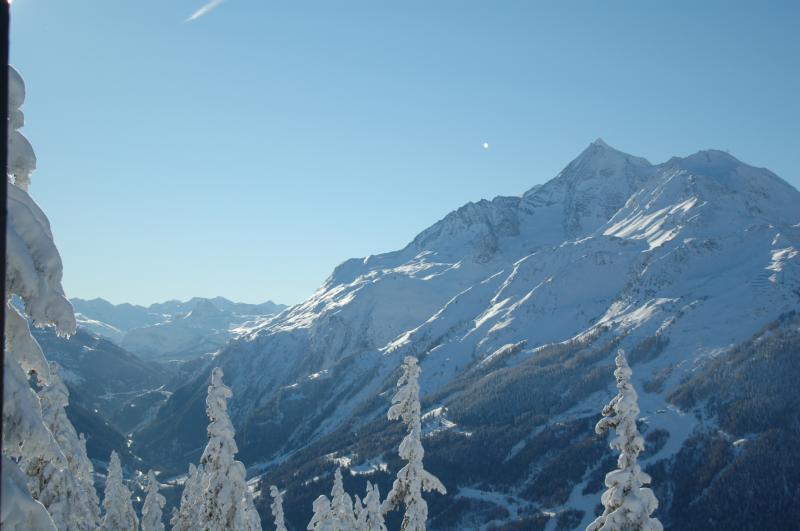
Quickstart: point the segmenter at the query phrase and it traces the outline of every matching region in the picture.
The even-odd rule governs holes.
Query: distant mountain
[[[213,352],[222,346],[231,338],[251,326],[261,322],[282,311],[286,307],[269,301],[261,304],[237,303],[221,297],[206,299],[196,297],[184,302],[175,300],[143,307],[126,303],[115,305],[103,299],[84,300],[77,298],[71,300],[80,326],[98,335],[109,339],[144,358],[172,358],[185,359]]]
[[[768,170],[748,166],[725,152],[711,150],[657,164],[621,152],[598,140],[590,145],[555,178],[519,196],[469,203],[424,231],[402,250],[343,262],[310,298],[233,339],[198,375],[176,391],[136,436],[133,446],[146,457],[178,471],[197,459],[206,436],[203,403],[210,366],[221,365],[234,394],[230,405],[241,458],[266,481],[284,487],[287,519],[297,529],[310,518],[311,500],[329,488],[329,476],[338,462],[352,469],[345,486],[361,493],[366,479],[379,482],[383,493],[398,468],[399,427],[383,420],[403,356],[414,355],[422,360],[427,468],[444,480],[450,494],[430,497],[431,529],[584,529],[599,504],[603,474],[612,468],[614,457],[592,430],[601,408],[613,394],[613,354],[619,346],[627,349],[640,399],[647,452],[642,465],[652,472],[661,504],[657,514],[669,529],[728,529],[731,518],[752,518],[732,482],[751,483],[769,499],[763,509],[782,515],[772,529],[793,528],[798,520],[800,473],[795,446],[800,437],[800,421],[789,381],[800,377],[796,312],[800,307],[800,193]],[[769,447],[775,447],[774,461],[765,462]],[[265,518],[269,500],[260,501]]]

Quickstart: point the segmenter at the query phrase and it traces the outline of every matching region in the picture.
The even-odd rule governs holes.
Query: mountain
[[[134,449],[153,461],[178,471],[197,459],[206,435],[203,404],[210,366],[221,365],[234,394],[230,407],[242,459],[267,482],[285,487],[286,518],[298,528],[310,518],[311,500],[329,487],[329,476],[338,463],[350,468],[345,486],[357,493],[368,478],[385,490],[398,467],[396,451],[401,429],[383,420],[403,356],[415,355],[421,360],[427,467],[447,484],[449,495],[430,497],[431,529],[542,529],[554,518],[556,529],[583,529],[594,516],[605,472],[612,469],[613,455],[592,430],[602,407],[613,394],[613,355],[620,346],[628,351],[638,389],[648,452],[642,462],[660,481],[658,517],[671,529],[724,528],[725,518],[709,519],[719,507],[737,508],[730,482],[742,479],[739,466],[746,466],[761,489],[774,491],[771,507],[785,509],[775,526],[797,521],[798,469],[792,445],[800,436],[800,420],[787,388],[763,383],[780,372],[799,376],[794,356],[784,354],[778,364],[757,347],[781,336],[783,350],[799,345],[794,314],[800,304],[800,193],[770,171],[746,165],[725,152],[711,150],[657,164],[620,152],[598,139],[553,179],[520,195],[467,204],[424,231],[402,250],[343,262],[310,298],[234,338],[195,379],[174,392],[153,420],[134,435]],[[754,420],[762,409],[772,413],[759,423],[742,421],[734,431],[725,431],[727,414]],[[770,466],[758,467],[776,437],[782,440]],[[748,369],[760,362],[763,371],[751,389],[745,385]],[[723,383],[729,394],[716,396],[708,382]],[[785,464],[787,477],[766,473]],[[736,370],[718,360],[738,359]],[[263,515],[269,515],[268,500],[260,500]],[[754,401],[753,388],[765,396]]]
[[[221,297],[210,299],[196,297],[184,302],[175,300],[153,304],[148,307],[126,304],[115,305],[101,298],[91,300],[71,299],[79,325],[97,335],[109,339],[144,358],[167,358],[186,359],[213,352],[225,344],[232,337],[248,327],[282,311],[286,307],[269,301],[261,304],[237,303]]]

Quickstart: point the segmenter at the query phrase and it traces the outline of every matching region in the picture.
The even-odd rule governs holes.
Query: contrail
[[[209,2],[201,7],[190,16],[186,20],[186,22],[190,22],[195,20],[203,16],[217,7],[225,1],[223,0],[210,0]]]

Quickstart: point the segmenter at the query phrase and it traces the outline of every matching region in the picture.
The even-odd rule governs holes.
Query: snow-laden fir
[[[116,452],[112,452],[108,468],[103,505],[104,515],[98,531],[136,531],[140,525],[132,504],[131,492],[125,484],[120,460]]]
[[[165,497],[159,492],[160,486],[154,472],[150,470],[147,477],[147,492],[142,509],[141,526],[141,531],[164,531],[165,527],[162,521],[162,514],[166,501]]]
[[[275,531],[287,531],[284,520],[282,497],[280,492],[277,487],[273,485],[274,486],[270,486],[270,494],[272,498],[271,511],[274,521],[275,527]]]
[[[58,507],[52,507],[46,503],[58,529],[82,531],[94,530],[99,523],[99,502],[94,485],[94,474],[93,467],[87,455],[85,439],[81,433],[80,438],[67,416],[65,409],[69,402],[69,393],[59,374],[59,366],[50,361],[50,383],[42,387],[39,394],[43,418],[48,428],[61,448],[67,463],[66,468],[58,474],[61,484],[54,494]],[[38,499],[44,501],[48,498],[38,495]]]
[[[378,486],[367,481],[366,492],[363,502],[363,507],[359,507],[359,513],[357,518],[358,524],[358,529],[362,531],[387,531],[382,511],[380,493]]]
[[[189,531],[198,528],[202,510],[203,489],[204,487],[202,480],[203,472],[202,465],[197,468],[194,464],[190,464],[188,474],[185,480],[179,507],[174,510],[170,522],[172,531]]]
[[[407,356],[403,365],[403,373],[397,384],[399,389],[392,399],[392,404],[387,415],[390,420],[402,420],[407,428],[407,434],[401,443],[399,449],[399,456],[408,463],[398,472],[391,490],[383,504],[382,511],[386,513],[401,505],[406,508],[401,527],[402,531],[425,531],[428,514],[428,506],[422,495],[423,491],[427,492],[436,491],[442,494],[448,493],[439,479],[425,469],[423,465],[424,449],[421,442],[421,409],[419,395],[419,378],[421,370],[415,357]]]
[[[307,531],[332,531],[332,513],[330,501],[326,495],[320,495],[314,500],[312,508],[313,513],[312,518],[307,527]]]
[[[331,493],[331,519],[332,527],[335,531],[356,529],[356,517],[354,513],[353,501],[351,497],[344,489],[341,469],[337,468],[334,474],[334,481]]]
[[[231,391],[223,382],[223,371],[217,367],[212,373],[206,401],[206,410],[210,422],[208,426],[208,442],[201,458],[199,467],[190,469],[189,475],[184,485],[184,493],[178,513],[173,517],[173,529],[186,530],[199,528],[209,531],[223,531],[233,529],[245,531],[256,531],[261,529],[260,519],[253,504],[252,496],[247,486],[244,465],[235,459],[237,448],[234,438],[234,430],[227,413],[227,402],[232,395]]]
[[[619,452],[618,469],[607,474],[605,480],[608,490],[601,495],[605,512],[587,527],[587,531],[613,531],[620,530],[643,531],[662,531],[663,527],[658,519],[652,518],[651,514],[656,510],[658,503],[651,489],[644,487],[651,482],[650,476],[642,471],[637,461],[639,455],[644,449],[644,439],[640,434],[636,424],[640,411],[638,404],[638,396],[630,381],[632,372],[626,360],[624,352],[620,349],[615,359],[616,367],[614,372],[619,392],[602,411],[604,417],[597,423],[596,432],[602,436],[612,429],[615,433],[610,443],[611,447]]]

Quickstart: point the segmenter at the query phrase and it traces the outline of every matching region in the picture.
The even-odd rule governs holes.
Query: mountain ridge
[[[171,300],[146,307],[124,303],[115,305],[101,298],[86,300],[78,298],[71,299],[79,325],[128,349],[146,358],[173,357],[184,359],[210,353],[226,343],[230,338],[270,316],[280,313],[286,306],[269,301],[259,304],[237,303],[221,297],[210,298],[194,297],[186,301]]]

